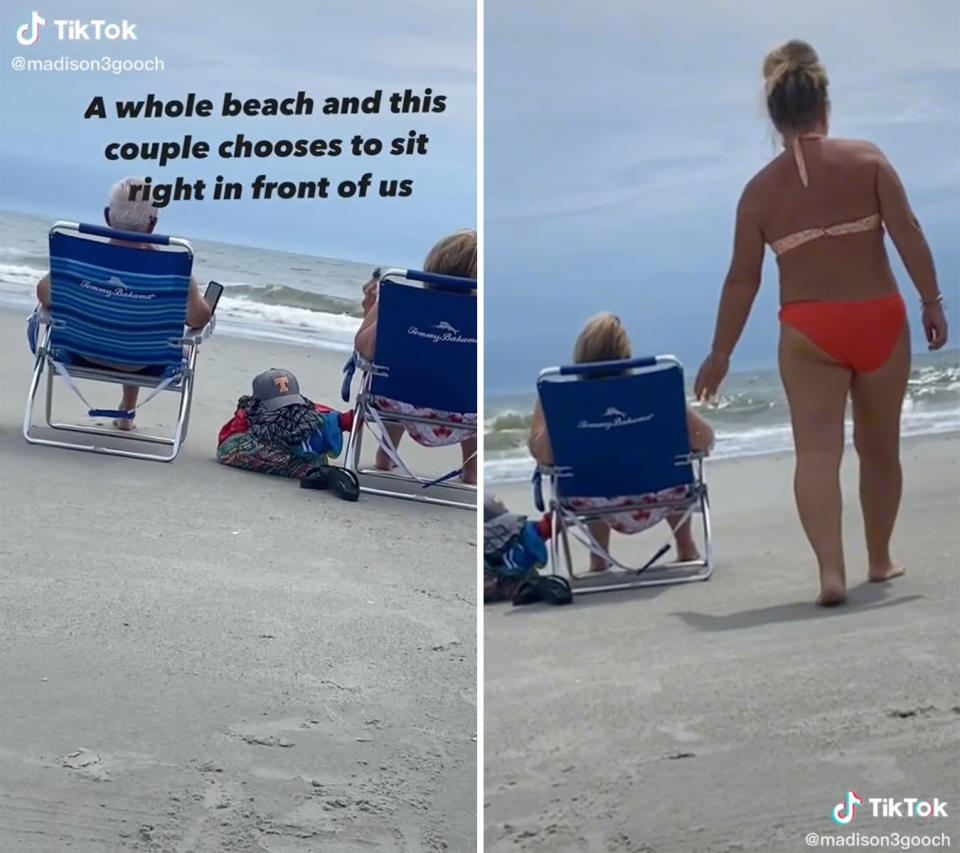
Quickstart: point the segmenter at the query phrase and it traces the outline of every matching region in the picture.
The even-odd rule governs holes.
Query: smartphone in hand
[[[204,294],[204,301],[210,306],[211,314],[215,313],[216,308],[224,289],[223,285],[214,281],[210,281]]]

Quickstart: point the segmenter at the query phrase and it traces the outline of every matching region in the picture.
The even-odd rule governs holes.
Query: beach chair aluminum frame
[[[710,579],[714,569],[714,559],[708,490],[704,475],[704,453],[691,453],[677,460],[678,464],[692,463],[694,479],[690,487],[690,496],[680,501],[661,500],[655,503],[632,504],[576,510],[564,503],[559,494],[558,481],[566,473],[559,467],[539,465],[534,475],[534,499],[539,510],[549,512],[553,534],[550,540],[549,554],[554,573],[561,569],[570,582],[575,594],[582,594],[681,584]],[[659,566],[655,562],[668,548],[661,548],[647,564],[632,568],[615,568],[596,576],[575,572],[570,544],[570,532],[594,521],[602,521],[611,515],[637,510],[671,509],[701,514],[704,552],[699,560],[673,563]],[[639,371],[673,366],[682,369],[681,363],[672,354],[633,359],[621,364]],[[546,368],[539,374],[537,386],[576,373],[578,366]],[[548,478],[550,488],[549,502],[543,501],[542,478]]]
[[[371,387],[376,375],[376,366],[354,352],[353,361],[362,374],[361,382],[354,406],[354,420],[344,452],[345,467],[356,475],[363,493],[392,497],[436,505],[449,506],[476,511],[477,486],[423,477],[414,474],[410,477],[405,475],[373,468],[361,468],[360,461],[364,428],[370,429],[381,446],[386,438],[383,428],[388,423],[418,423],[431,426],[444,426],[454,429],[464,429],[464,423],[406,415],[396,415],[371,406]],[[416,282],[463,281],[451,277],[390,267],[381,275],[380,284],[387,280],[401,278]],[[349,401],[349,375],[344,384],[343,400]]]
[[[28,391],[23,423],[23,436],[30,444],[154,461],[169,462],[176,458],[187,435],[192,400],[196,361],[200,344],[212,334],[215,324],[213,318],[204,329],[187,333],[177,342],[185,351],[181,368],[174,381],[165,383],[163,377],[96,367],[90,364],[61,366],[60,370],[68,373],[70,379],[129,385],[172,392],[180,395],[176,425],[171,436],[156,435],[137,430],[128,431],[61,422],[53,418],[54,385],[58,370],[50,352],[50,339],[57,320],[50,311],[43,309],[38,312],[39,327],[37,336],[35,365]],[[168,448],[167,452],[152,452],[111,447],[98,442],[84,443],[41,437],[33,433],[33,413],[36,395],[46,371],[44,416],[47,427],[53,430],[82,435],[102,436],[145,445],[156,445]],[[114,237],[125,233],[117,230],[58,220],[51,229],[51,233],[87,233],[99,236]],[[178,247],[192,256],[192,248],[187,240],[179,238],[137,233],[127,235],[128,239]]]

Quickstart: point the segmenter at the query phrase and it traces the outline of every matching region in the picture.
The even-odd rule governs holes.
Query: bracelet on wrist
[[[931,300],[922,300],[921,303],[922,307],[930,307],[936,305],[942,305],[944,300],[942,292],[935,299]]]

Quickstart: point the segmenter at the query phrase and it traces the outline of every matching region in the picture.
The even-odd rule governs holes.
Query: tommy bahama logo
[[[617,408],[611,406],[606,409],[602,416],[605,419],[601,421],[589,421],[585,419],[581,419],[576,426],[580,429],[598,429],[609,430],[617,427],[621,427],[644,423],[651,420],[654,416],[652,413],[647,415],[631,417]]]
[[[86,279],[82,280],[80,286],[85,289],[96,293],[107,298],[118,297],[126,299],[143,300],[151,300],[156,297],[156,293],[141,293],[128,289],[124,283],[119,279],[112,276],[105,282],[101,284],[92,282]]]
[[[471,343],[476,344],[476,337],[471,338],[462,335],[459,330],[446,321],[441,321],[430,328],[437,331],[424,331],[415,326],[410,326],[408,330],[408,334],[428,339],[436,343]]]

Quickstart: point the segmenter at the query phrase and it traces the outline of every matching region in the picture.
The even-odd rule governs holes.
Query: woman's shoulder
[[[743,191],[743,199],[747,201],[761,199],[771,192],[779,192],[781,181],[786,172],[792,174],[796,168],[792,155],[786,149],[760,169],[746,184]],[[875,164],[887,161],[885,156],[877,145],[869,140],[834,137],[825,137],[821,141],[830,152],[834,163],[846,161],[851,165]]]
[[[835,150],[862,159],[875,160],[884,156],[879,146],[869,140],[848,138],[828,137],[823,141]]]
[[[772,194],[776,194],[782,174],[782,154],[764,166],[747,181],[742,191],[738,206],[741,213],[749,213],[763,207]]]

